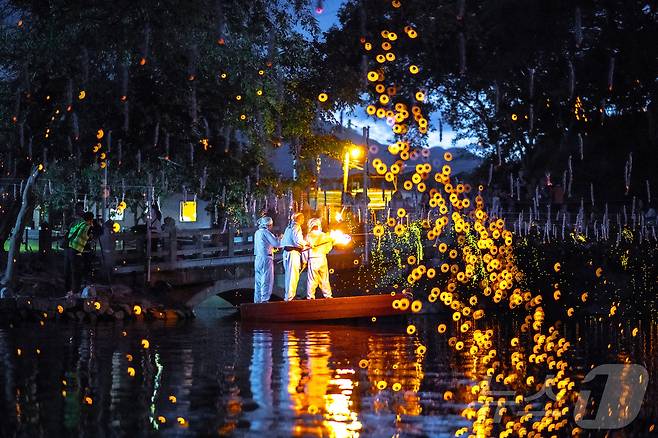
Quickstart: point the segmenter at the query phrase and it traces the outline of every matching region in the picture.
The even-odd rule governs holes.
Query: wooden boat
[[[405,311],[393,307],[393,301],[403,298],[402,294],[383,294],[379,295],[372,295],[310,300],[297,300],[286,302],[249,303],[239,305],[241,319],[247,321],[260,321],[283,322],[346,319],[344,318],[378,317],[400,315],[408,312],[408,307]]]

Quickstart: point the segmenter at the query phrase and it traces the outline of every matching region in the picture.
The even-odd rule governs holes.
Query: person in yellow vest
[[[316,288],[319,286],[325,298],[332,298],[332,293],[329,278],[329,269],[326,254],[332,250],[334,241],[329,234],[322,232],[321,224],[321,220],[317,218],[311,218],[308,223],[308,233],[306,239],[311,248],[307,252],[308,273],[307,276],[307,299],[314,299]]]
[[[83,255],[85,247],[92,236],[91,232],[93,223],[94,215],[90,212],[85,212],[80,220],[73,225],[69,230],[67,234],[66,241],[67,247],[65,248],[67,265],[65,283],[65,287],[68,291],[66,296],[73,296],[79,293],[81,284],[84,264]]]

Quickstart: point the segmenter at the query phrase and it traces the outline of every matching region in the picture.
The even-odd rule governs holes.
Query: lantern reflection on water
[[[252,395],[259,408],[246,414],[252,431],[263,430],[272,422],[275,413],[292,411],[293,417],[289,432],[295,436],[317,435],[322,436],[358,436],[364,427],[361,412],[390,413],[401,415],[419,415],[421,411],[420,401],[417,393],[424,377],[420,352],[425,352],[424,347],[409,337],[402,335],[389,336],[372,333],[369,329],[333,327],[324,330],[318,327],[311,330],[286,330],[281,333],[258,330],[254,331],[249,380]],[[272,361],[277,355],[273,345],[283,345],[283,361]],[[363,360],[357,365],[354,361],[366,349],[369,360]]]

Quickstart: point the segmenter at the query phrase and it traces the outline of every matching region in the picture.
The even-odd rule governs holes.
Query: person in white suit
[[[326,254],[332,250],[334,241],[329,234],[322,232],[321,224],[321,220],[317,218],[311,218],[308,223],[308,232],[306,240],[310,246],[308,253],[307,299],[314,299],[316,288],[319,286],[325,298],[332,298],[332,293],[329,278],[328,266]]]
[[[274,249],[280,247],[279,239],[271,232],[273,221],[270,217],[262,217],[257,221],[258,229],[254,234],[255,276],[254,303],[260,303],[269,301],[272,292],[274,281],[274,266],[273,255]]]
[[[303,213],[294,213],[284,233],[281,243],[283,250],[283,261],[285,272],[285,300],[290,301],[295,298],[301,270],[302,266],[301,257],[302,252],[309,246],[304,239],[301,227],[305,219]]]

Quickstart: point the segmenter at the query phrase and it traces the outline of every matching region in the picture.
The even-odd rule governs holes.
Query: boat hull
[[[384,294],[380,295],[373,295],[310,300],[296,300],[288,302],[270,302],[256,304],[252,303],[240,305],[240,316],[243,321],[260,321],[283,322],[327,320],[354,318],[392,316],[406,314],[408,310],[403,311],[393,307],[393,301],[402,298],[402,294]]]

